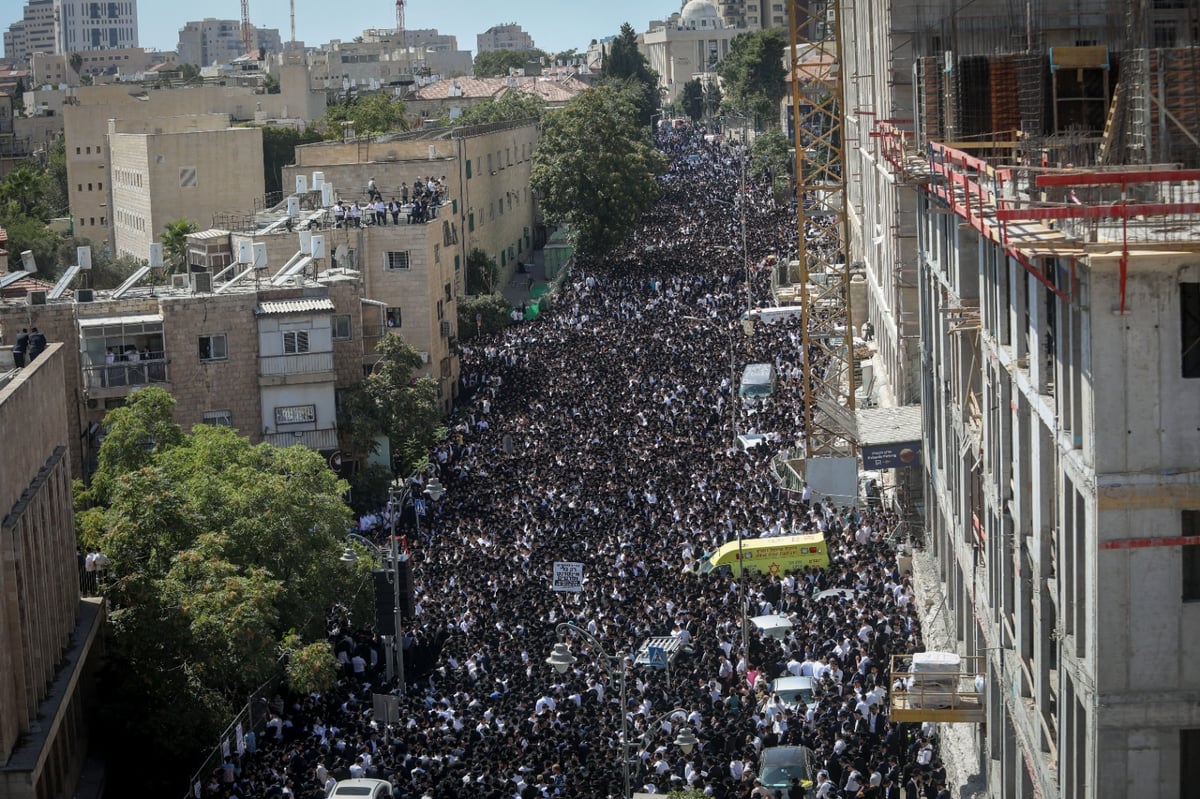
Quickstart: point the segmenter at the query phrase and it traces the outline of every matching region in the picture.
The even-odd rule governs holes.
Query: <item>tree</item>
[[[196,81],[200,79],[200,70],[199,66],[191,64],[183,64],[179,66],[181,81],[188,82]]]
[[[607,55],[603,61],[601,75],[604,80],[622,82],[637,106],[637,112],[642,125],[649,125],[660,104],[660,97],[658,89],[659,74],[651,69],[646,58],[639,50],[637,44],[637,34],[629,23],[623,23],[620,32],[613,40]]]
[[[703,87],[700,80],[696,78],[691,80],[684,84],[680,100],[680,104],[685,114],[694,121],[698,122],[704,114],[704,106]]]
[[[15,204],[16,212],[23,216],[36,217],[44,220],[49,217],[44,204],[44,200],[48,183],[47,174],[36,162],[24,162],[8,173],[0,184],[0,199],[5,205]]]
[[[350,449],[352,457],[358,462],[377,451],[376,438],[383,433],[390,441],[394,473],[407,474],[421,462],[443,434],[442,416],[437,397],[437,382],[430,377],[414,377],[423,364],[420,354],[399,335],[389,333],[377,344],[376,351],[382,356],[369,376],[356,387],[343,393],[342,408],[338,418],[340,438],[344,446]]]
[[[474,76],[479,77],[500,77],[507,76],[511,69],[523,70],[529,61],[540,61],[548,56],[545,52],[537,48],[530,50],[499,50],[480,52],[475,58],[473,66]]]
[[[164,254],[164,262],[171,272],[181,272],[187,270],[187,248],[186,236],[199,230],[197,226],[187,219],[181,218],[167,223],[161,236]]]
[[[75,74],[77,78],[81,77],[81,71],[83,60],[82,55],[78,52],[72,52],[68,58],[68,62],[71,69]]]
[[[751,147],[750,173],[753,177],[759,178],[769,173],[777,199],[782,199],[789,191],[789,177],[793,162],[790,153],[791,143],[783,132],[777,128],[772,128],[757,135]]]
[[[727,98],[733,106],[754,118],[756,128],[761,127],[763,122],[775,119],[779,103],[787,92],[784,53],[787,43],[781,28],[770,28],[762,30],[740,34],[731,41],[730,51],[718,66],[717,71],[728,91]]]
[[[500,294],[486,294],[459,298],[457,303],[458,315],[458,335],[461,340],[468,341],[479,335],[487,335],[500,330],[510,324],[509,314],[511,309],[507,300]]]
[[[310,127],[301,132],[291,127],[267,125],[262,128],[263,142],[265,190],[267,194],[282,191],[282,170],[284,166],[294,164],[296,147],[303,144],[321,141],[322,137],[319,131]]]
[[[404,103],[387,92],[380,91],[364,95],[347,95],[341,102],[328,106],[324,115],[316,125],[325,140],[336,140],[342,137],[342,122],[353,122],[356,136],[371,136],[395,131],[409,130],[405,116],[406,108]]]
[[[536,96],[522,91],[507,91],[497,99],[488,98],[467,108],[454,122],[463,126],[529,119],[541,119],[544,112],[544,102]]]
[[[155,386],[131,394],[125,406],[110,413],[92,486],[77,495],[77,503],[98,503],[77,515],[81,540],[96,542],[111,560],[106,588],[110,625],[101,680],[103,739],[113,742],[111,760],[151,778],[157,762],[164,780],[176,780],[181,763],[191,767],[195,754],[211,743],[252,689],[280,671],[280,659],[324,638],[326,613],[336,600],[357,597],[361,583],[358,571],[338,561],[351,517],[341,498],[345,488],[319,454],[299,446],[283,450],[266,444],[254,445],[229,427],[200,425],[185,435],[173,421],[174,399]]]
[[[480,249],[476,248],[471,251],[466,260],[467,294],[492,294],[498,289],[499,270],[496,260]]]
[[[653,147],[630,99],[612,85],[602,85],[582,91],[565,108],[547,115],[543,125],[543,134],[535,155],[530,180],[549,222],[571,224],[579,248],[585,252],[600,253],[620,241],[659,196],[655,176],[665,168],[664,157]]]

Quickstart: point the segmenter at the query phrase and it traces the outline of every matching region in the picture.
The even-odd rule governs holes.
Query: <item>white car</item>
[[[812,677],[800,676],[779,677],[769,683],[769,695],[764,701],[764,710],[767,703],[773,703],[777,697],[780,703],[787,710],[798,710],[814,707],[818,702],[814,692],[814,685]]]
[[[789,799],[789,790],[794,777],[807,792],[813,788],[811,767],[812,753],[808,748],[800,746],[780,746],[763,749],[760,757],[758,778],[773,796],[777,791],[781,793],[782,799]]]
[[[390,783],[384,780],[365,778],[358,778],[338,781],[328,799],[392,799],[392,787]]]

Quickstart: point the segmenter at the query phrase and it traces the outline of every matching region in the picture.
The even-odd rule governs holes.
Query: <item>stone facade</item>
[[[0,385],[0,439],[10,445],[0,463],[0,650],[0,796],[23,799],[70,793],[80,774],[87,751],[87,728],[84,717],[89,657],[103,617],[101,603],[81,599],[70,481],[69,441],[76,437],[68,421],[68,404],[64,390],[66,344],[53,343],[39,357]]]

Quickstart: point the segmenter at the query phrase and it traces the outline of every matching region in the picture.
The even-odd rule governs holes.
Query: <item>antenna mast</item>
[[[245,54],[251,53],[252,49],[252,41],[249,13],[249,0],[241,0],[241,36]]]
[[[402,47],[405,46],[405,0],[396,0],[395,6],[396,8],[396,33]]]
[[[290,37],[293,50],[296,42],[295,15],[295,0],[290,0]]]

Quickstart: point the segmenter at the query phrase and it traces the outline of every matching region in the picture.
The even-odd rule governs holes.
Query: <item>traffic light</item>
[[[400,588],[400,607],[404,620],[409,621],[415,619],[415,598],[413,584],[413,579],[410,560],[404,559],[399,562],[397,568],[397,576]]]
[[[372,571],[375,599],[375,627],[378,635],[391,636],[396,635],[395,620],[395,602],[394,591],[389,572],[385,570],[376,570]]]

